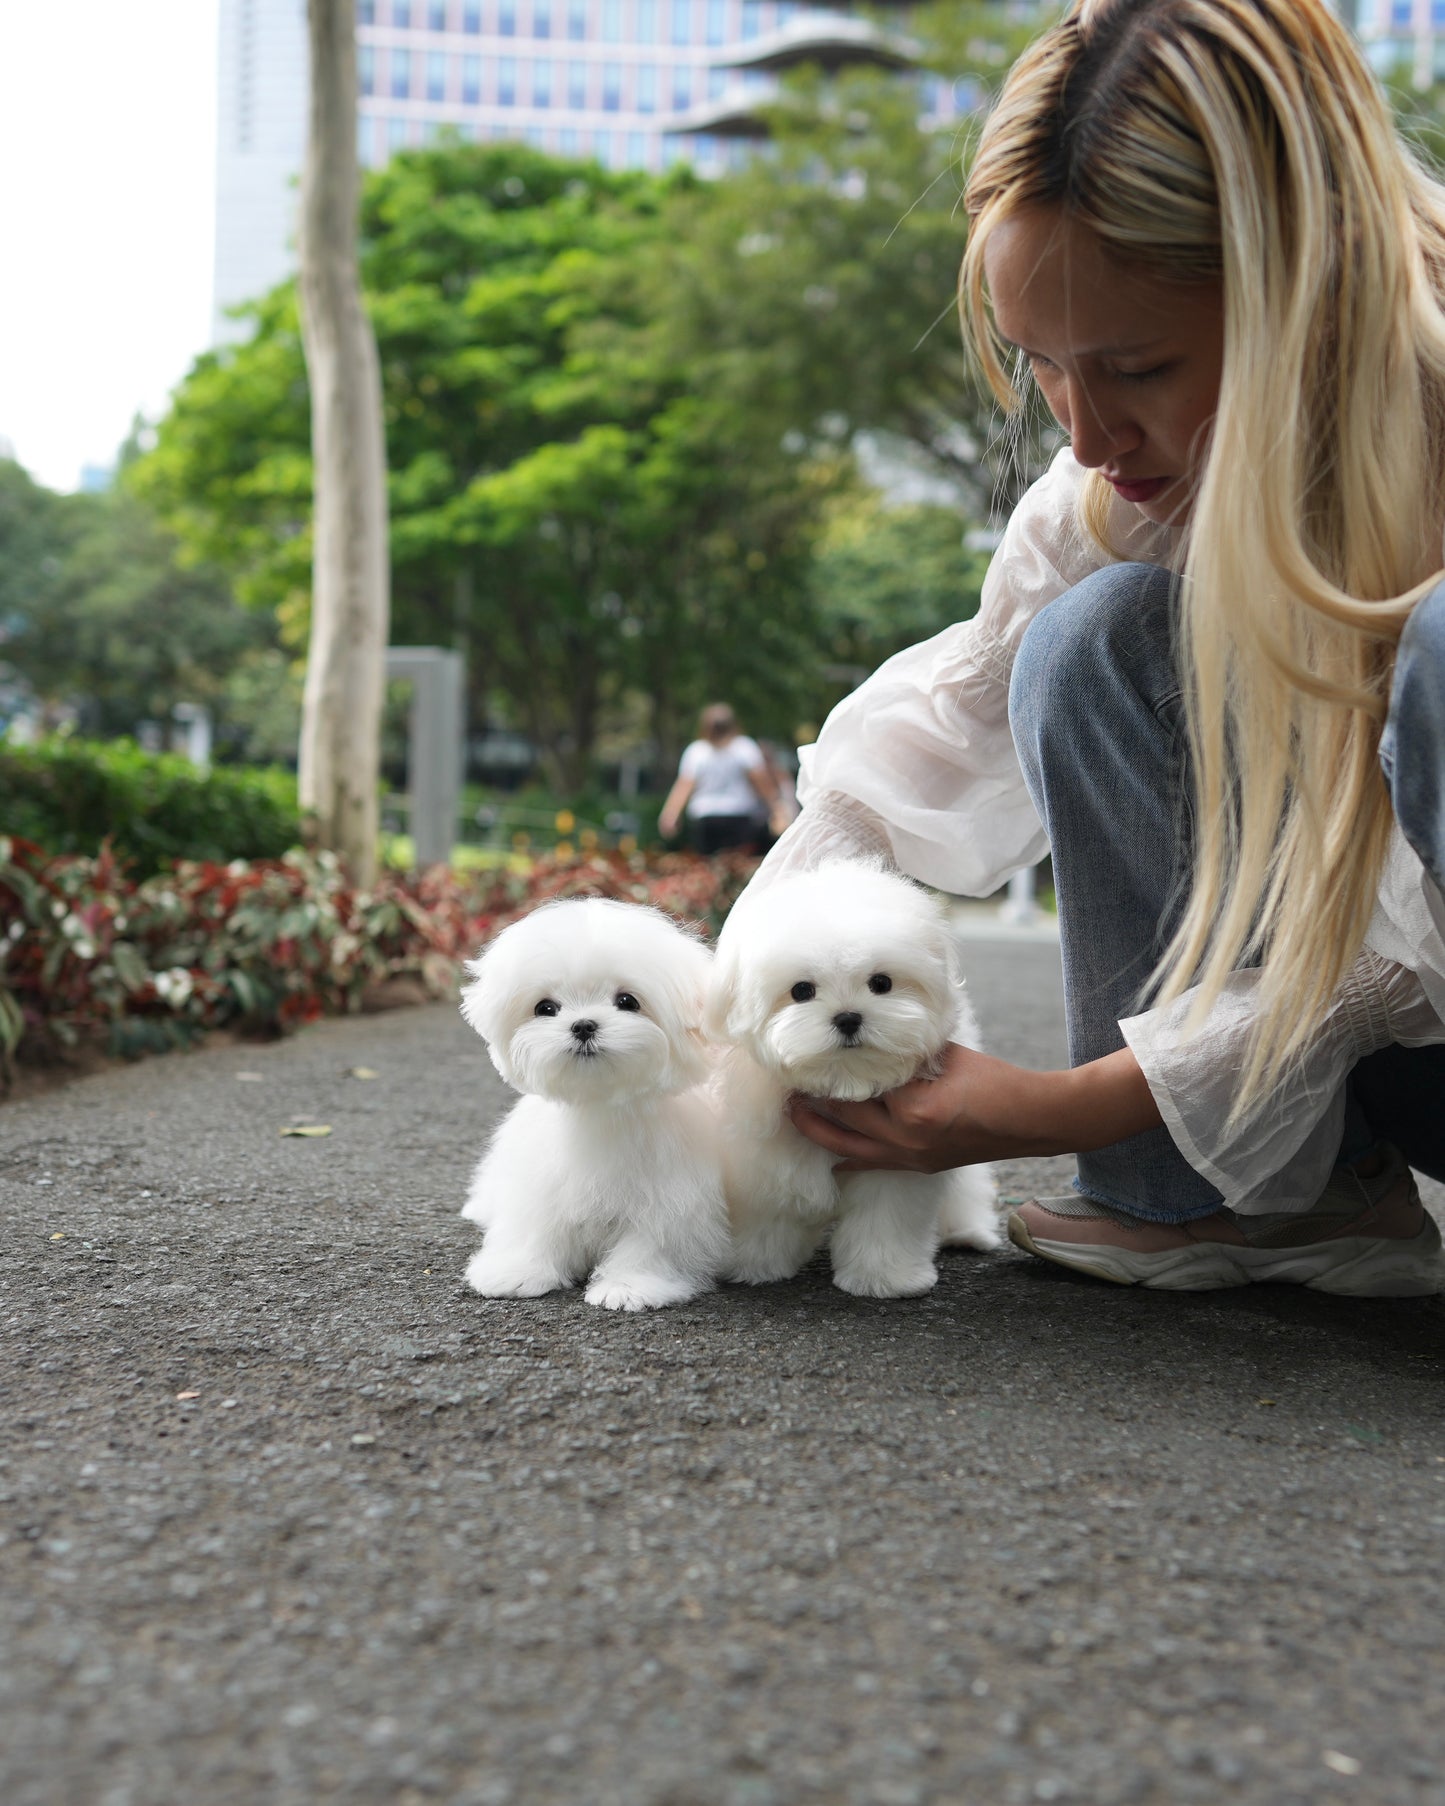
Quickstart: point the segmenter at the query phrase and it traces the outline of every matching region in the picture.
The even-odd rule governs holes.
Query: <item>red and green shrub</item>
[[[270,861],[178,862],[159,875],[137,881],[107,846],[95,857],[47,854],[31,842],[0,836],[0,1057],[44,1058],[86,1039],[102,1038],[111,1051],[133,1054],[182,1044],[210,1028],[231,1025],[276,1034],[325,1015],[358,1010],[373,989],[395,976],[411,976],[437,998],[452,991],[465,960],[511,920],[553,897],[602,896],[648,902],[715,932],[757,862],[739,855],[608,853],[536,860],[525,870],[463,875],[438,867],[419,874],[386,873],[366,892],[354,887],[331,855],[294,852]]]

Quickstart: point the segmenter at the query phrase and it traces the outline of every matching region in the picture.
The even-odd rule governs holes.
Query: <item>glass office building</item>
[[[794,4],[794,0],[357,0],[360,159],[375,167],[399,149],[427,144],[449,129],[470,140],[519,140],[561,157],[594,158],[609,167],[660,170],[681,158],[714,175],[749,154],[736,115],[776,82],[767,70],[729,66],[729,58],[837,24],[851,9]],[[220,0],[215,337],[222,341],[246,329],[225,318],[225,310],[281,281],[292,268],[297,179],[304,151],[307,100],[305,0]],[[968,101],[967,91],[910,69],[899,76],[918,85],[920,116],[947,121]],[[907,6],[888,9],[906,26]],[[854,34],[869,28],[849,19]]]
[[[730,52],[781,31],[797,15],[818,11],[786,0],[357,0],[360,77],[359,151],[364,163],[377,164],[399,147],[424,144],[447,126],[470,138],[518,139],[559,156],[593,157],[608,166],[661,169],[681,157],[712,173],[747,153],[737,139],[675,128],[727,97],[751,96],[771,85],[770,75],[722,66]],[[921,111],[953,111],[947,85],[922,81]]]

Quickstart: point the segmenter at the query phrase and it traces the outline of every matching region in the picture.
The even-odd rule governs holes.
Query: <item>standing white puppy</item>
[[[462,1214],[483,1226],[485,1241],[466,1269],[466,1283],[484,1296],[536,1296],[591,1279],[585,1300],[605,1308],[635,1310],[683,1302],[710,1288],[728,1256],[728,1238],[716,1124],[700,1082],[708,1075],[709,1055],[701,1025],[711,955],[702,943],[662,912],[642,905],[595,899],[549,903],[510,927],[468,969],[476,978],[461,996],[464,1017],[487,1042],[496,1069],[523,1096],[501,1125],[475,1173]]]
[[[714,1091],[724,1132],[724,1168],[734,1253],[725,1277],[757,1283],[792,1276],[829,1236],[835,1283],[850,1293],[899,1297],[924,1292],[936,1282],[935,1253],[940,1240],[987,1250],[1000,1244],[991,1169],[979,1165],[931,1175],[896,1171],[834,1175],[835,1156],[800,1135],[785,1112],[790,1093],[856,1100],[877,1096],[929,1071],[951,1039],[976,1047],[978,1033],[964,995],[943,905],[919,887],[870,860],[840,860],[744,894],[720,937],[708,1020],[711,1033],[732,1043],[715,1076]]]

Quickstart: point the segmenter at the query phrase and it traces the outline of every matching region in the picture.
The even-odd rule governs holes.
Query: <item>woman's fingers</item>
[[[789,1103],[789,1113],[796,1127],[809,1139],[852,1164],[859,1162],[892,1166],[899,1164],[899,1151],[862,1130],[839,1121],[834,1112],[865,1109],[869,1106],[848,1105],[829,1100],[829,1115],[824,1115],[803,1098],[797,1096]]]

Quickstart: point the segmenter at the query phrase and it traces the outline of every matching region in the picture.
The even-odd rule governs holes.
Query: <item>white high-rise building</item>
[[[846,61],[908,62],[898,36],[841,16],[848,2],[825,9],[784,0],[358,0],[358,151],[364,164],[380,165],[397,149],[425,144],[449,128],[470,139],[516,139],[563,157],[594,158],[609,167],[660,169],[682,157],[711,174],[746,154],[746,102],[774,86],[774,70],[807,54],[806,40],[827,67]],[[307,101],[306,0],[220,0],[215,338],[222,341],[244,331],[223,312],[281,280],[293,269],[298,177],[304,154]],[[951,119],[965,95],[934,76],[918,73],[921,115]],[[739,66],[740,53],[754,53],[756,67]]]
[[[221,0],[219,20],[216,227],[213,303],[213,339],[220,341],[246,335],[246,326],[224,317],[228,308],[257,296],[284,279],[294,266],[294,238],[298,177],[304,155],[307,109],[306,0]]]
[[[1445,0],[1353,0],[1353,4],[1336,8],[1347,16],[1353,11],[1352,21],[1373,64],[1382,74],[1396,68],[1408,71],[1417,87],[1424,89],[1445,78]]]

